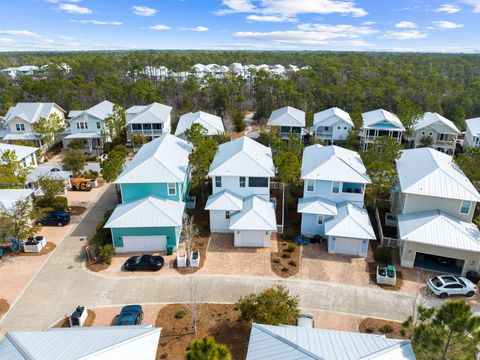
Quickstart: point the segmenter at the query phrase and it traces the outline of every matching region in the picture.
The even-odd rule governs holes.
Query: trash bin
[[[173,253],[173,245],[166,245],[167,256],[168,255],[172,255]]]
[[[468,271],[466,274],[467,279],[468,279],[474,283],[475,284],[477,284],[479,282],[480,278],[480,274],[478,272],[474,271]]]

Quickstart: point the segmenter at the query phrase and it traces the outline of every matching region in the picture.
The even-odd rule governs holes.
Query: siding
[[[183,186],[182,184],[176,183],[176,195],[168,195],[168,185],[165,183],[143,183],[141,184],[122,184],[120,185],[122,197],[122,203],[126,203],[130,202],[149,196],[154,196],[166,199],[177,201],[183,200],[183,196],[181,190]]]
[[[350,201],[359,206],[363,208],[364,198],[364,194],[346,193],[340,192],[339,194],[332,193],[332,181],[316,180],[315,183],[314,192],[307,192],[307,182],[305,179],[304,184],[304,198],[319,196],[327,196],[333,198]],[[341,186],[339,190],[341,191]]]
[[[71,124],[70,125],[71,133],[85,133],[98,132],[102,131],[102,130],[104,126],[104,121],[91,116],[88,116],[88,114],[84,114],[69,123]],[[80,122],[86,122],[88,127],[87,129],[77,129],[77,123],[79,123]],[[100,129],[98,129],[96,123],[100,121]]]
[[[318,225],[317,222],[317,215],[313,214],[302,214],[301,227],[301,234],[307,236],[311,237],[315,235],[324,235],[324,225]]]
[[[127,236],[146,236],[163,235],[167,236],[167,245],[177,246],[180,235],[180,227],[159,227],[157,228],[115,228],[111,229],[113,242],[115,247],[123,247],[123,241],[120,237]]]
[[[422,211],[427,211],[436,209],[444,211],[449,214],[462,220],[467,222],[471,222],[472,220],[475,207],[475,203],[473,203],[470,209],[470,213],[465,215],[459,213],[462,200],[448,199],[428,196],[405,194],[405,200],[403,200],[403,213],[410,213]]]
[[[229,229],[230,219],[225,219],[225,211],[210,210],[209,212],[210,218],[210,231],[213,232],[233,232]]]
[[[212,194],[225,190],[228,190],[242,197],[246,197],[252,195],[265,195],[268,200],[270,191],[270,179],[269,180],[269,186],[267,187],[260,188],[256,187],[248,187],[248,177],[246,177],[246,183],[245,187],[241,188],[239,184],[239,176],[222,176],[222,187],[215,187],[215,177],[212,178]]]

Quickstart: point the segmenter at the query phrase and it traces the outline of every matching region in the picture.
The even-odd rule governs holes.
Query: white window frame
[[[101,129],[101,123],[100,122],[96,122],[96,127],[97,129]]]
[[[467,200],[463,200],[460,205],[459,213],[464,215],[468,215],[470,212],[472,206],[472,202]],[[468,203],[468,210],[467,212],[463,212],[462,210],[464,207],[464,203]]]
[[[318,215],[317,218],[317,225],[324,225],[324,216],[322,215]]]
[[[215,187],[219,188],[222,187],[222,177],[220,176],[215,176]]]
[[[332,187],[331,192],[335,194],[340,194],[341,191],[342,183],[337,181],[332,181]],[[334,192],[335,184],[338,184],[338,191]]]
[[[307,178],[306,187],[306,191],[309,192],[314,192],[315,190],[315,181],[310,179],[309,181]],[[309,185],[312,184],[312,188],[313,189],[309,190]]]
[[[22,132],[25,131],[25,125],[22,123],[18,123],[14,125],[16,125],[16,129],[18,132]]]
[[[177,191],[176,190],[176,183],[168,183],[167,186],[168,190],[167,188],[168,194],[169,196],[173,196],[176,195]],[[173,193],[170,191],[173,190]],[[173,184],[173,188],[171,187]]]
[[[240,176],[239,179],[239,186],[240,188],[244,188],[246,187],[246,183],[247,181],[246,177],[242,176]],[[243,178],[243,182],[242,181]],[[241,184],[243,183],[243,185]]]

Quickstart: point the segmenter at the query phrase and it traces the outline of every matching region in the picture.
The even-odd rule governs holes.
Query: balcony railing
[[[333,135],[333,133],[331,132],[316,132],[316,136],[319,138],[327,139],[331,139]]]
[[[450,140],[437,140],[434,142],[434,146],[445,147],[455,147],[456,145],[456,141]]]
[[[129,133],[134,134],[146,134],[161,135],[162,133],[162,129],[142,129],[138,130],[129,130]]]

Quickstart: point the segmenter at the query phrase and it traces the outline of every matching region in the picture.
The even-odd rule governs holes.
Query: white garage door
[[[235,246],[240,247],[264,247],[265,231],[240,231],[240,233],[235,232],[234,243],[235,241]],[[266,246],[270,246],[267,243]]]
[[[348,238],[336,238],[336,248],[335,253],[339,254],[352,255],[359,255],[360,251],[361,240]]]
[[[116,248],[117,252],[147,252],[166,251],[166,236],[123,236],[123,248]]]

